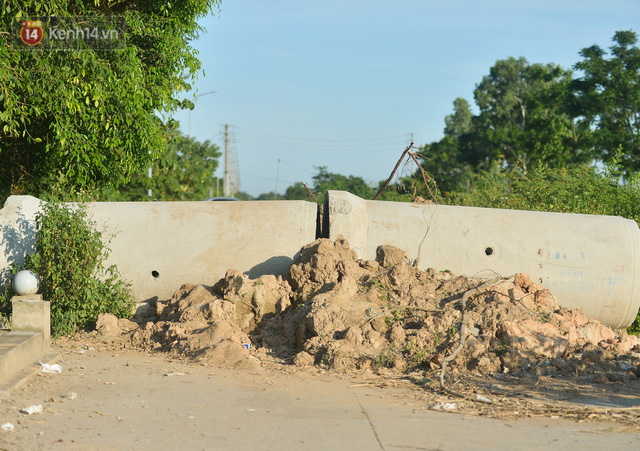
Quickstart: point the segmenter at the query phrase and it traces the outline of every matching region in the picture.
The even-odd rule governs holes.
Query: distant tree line
[[[498,60],[474,89],[475,113],[469,101],[457,97],[453,102],[453,112],[444,118],[444,136],[439,140],[428,144],[419,149],[424,170],[437,181],[442,201],[465,203],[473,202],[463,195],[489,186],[502,188],[502,194],[510,192],[509,181],[540,177],[545,180],[566,179],[566,174],[554,176],[557,171],[567,169],[572,175],[588,173],[593,181],[604,176],[596,167],[607,168],[607,180],[629,181],[640,169],[640,52],[637,34],[631,30],[616,32],[608,53],[597,45],[582,49],[579,54],[582,58],[573,68],[576,72],[553,64],[530,63],[523,57]],[[378,189],[358,177],[334,174],[321,167],[313,178],[312,190],[321,195],[328,189],[345,190],[370,199]],[[399,178],[382,199],[393,200],[411,200],[413,192],[428,198],[428,194],[418,176]],[[284,199],[306,199],[310,195],[300,182],[287,189]]]
[[[576,73],[553,64],[531,64],[524,58],[509,58],[498,61],[476,87],[474,97],[478,113],[474,115],[468,101],[459,97],[453,101],[454,112],[445,118],[444,138],[423,146],[424,169],[433,176],[445,192],[470,190],[480,174],[493,169],[516,170],[525,175],[534,167],[555,168],[573,167],[598,162],[608,166],[615,159],[625,178],[640,170],[640,50],[637,46],[637,34],[632,31],[620,31],[615,33],[609,55],[596,44],[579,52],[583,59],[574,66]]]

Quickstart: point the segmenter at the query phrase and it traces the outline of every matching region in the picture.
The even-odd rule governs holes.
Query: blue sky
[[[473,90],[497,59],[524,56],[531,63],[556,63],[568,69],[580,59],[578,51],[595,44],[608,50],[614,31],[632,29],[640,34],[640,4],[637,0],[495,1],[380,1],[346,0],[339,1],[269,0],[222,1],[220,12],[199,22],[208,30],[192,45],[199,51],[205,73],[194,85],[199,93],[219,92],[200,96],[191,115],[191,134],[201,141],[208,139],[222,147],[222,125],[230,124],[232,148],[237,159],[241,190],[254,196],[276,190],[280,193],[297,181],[311,182],[316,166],[326,166],[330,172],[359,176],[374,184],[387,178],[412,135],[418,145],[441,139],[445,116],[451,113],[453,100],[461,96],[473,103]],[[182,112],[175,114],[186,134],[189,129],[189,114]]]

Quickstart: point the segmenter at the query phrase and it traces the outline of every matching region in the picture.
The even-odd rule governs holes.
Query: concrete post
[[[12,331],[29,331],[42,332],[46,347],[50,345],[50,302],[43,300],[42,295],[34,294],[35,295],[12,296],[12,307],[13,311],[12,318]]]

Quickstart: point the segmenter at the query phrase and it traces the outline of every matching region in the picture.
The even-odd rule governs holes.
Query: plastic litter
[[[30,415],[42,413],[43,409],[43,405],[32,405],[21,410],[20,412],[23,413]]]
[[[454,402],[441,402],[431,407],[432,410],[448,411],[452,411],[456,409],[458,405]]]
[[[78,396],[79,395],[75,392],[69,392],[67,396],[66,395],[67,399],[72,400],[76,399]]]
[[[164,373],[164,376],[167,377],[180,376],[184,376],[185,374],[186,373],[178,372],[170,372],[168,373]]]
[[[620,362],[619,367],[621,370],[626,371],[630,370],[634,368],[634,365],[633,365],[627,361],[622,361],[624,362]]]
[[[62,372],[62,366],[58,364],[46,364],[48,363],[38,362],[41,364],[42,368],[42,372],[45,373],[58,374]]]
[[[3,430],[13,431],[15,428],[13,424],[8,422],[9,423],[5,423],[1,425],[0,424],[0,429]]]
[[[245,349],[249,350],[250,348],[250,344],[248,343],[243,343],[242,345]]]
[[[475,399],[476,401],[488,404],[492,404],[493,402],[488,398],[482,395],[478,394],[476,394]]]

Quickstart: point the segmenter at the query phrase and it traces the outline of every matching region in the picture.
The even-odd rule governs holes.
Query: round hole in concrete
[[[158,278],[159,276],[159,272],[155,270],[154,269],[151,273],[152,277],[154,278]]]
[[[493,254],[494,250],[492,247],[488,247],[485,249],[485,253],[487,256],[491,256]]]

